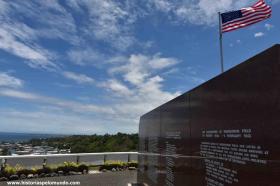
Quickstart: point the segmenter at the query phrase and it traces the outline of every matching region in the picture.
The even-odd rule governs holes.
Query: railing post
[[[1,170],[0,168],[1,171],[5,168],[7,163],[7,159],[3,158],[1,164]]]
[[[42,165],[44,169],[46,167],[47,163],[47,159],[46,156],[43,160],[43,165]]]
[[[130,162],[131,160],[130,154],[128,154],[128,157],[127,162]]]
[[[107,159],[107,155],[105,153],[103,157],[104,159],[104,165],[106,163]]]
[[[79,164],[80,162],[80,156],[77,156],[76,159],[76,163]]]

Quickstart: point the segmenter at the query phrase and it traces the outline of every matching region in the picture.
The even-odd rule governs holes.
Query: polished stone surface
[[[140,141],[139,150],[141,154],[139,158],[138,182],[145,183],[149,185],[203,186],[250,185],[272,186],[280,185],[280,142],[280,45],[276,45],[263,52],[188,92],[144,115],[140,118],[139,137]]]

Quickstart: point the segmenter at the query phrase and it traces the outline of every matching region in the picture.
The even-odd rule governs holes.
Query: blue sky
[[[62,1],[46,0],[42,1],[0,0],[0,130],[11,132],[27,132],[81,134],[126,132],[131,133],[138,131],[139,117],[150,110],[214,77],[220,73],[217,12],[237,9],[253,4],[255,0],[120,0],[75,0]],[[266,0],[273,8],[272,18],[246,28],[224,34],[225,69],[229,69],[265,49],[280,42],[280,0]]]

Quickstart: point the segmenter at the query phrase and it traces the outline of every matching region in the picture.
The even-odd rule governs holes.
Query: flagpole
[[[218,12],[219,20],[219,39],[220,43],[219,41],[220,45],[220,55],[221,67],[221,71],[223,74],[224,70],[224,64],[223,53],[223,49],[222,34],[221,19],[221,14],[222,13]]]

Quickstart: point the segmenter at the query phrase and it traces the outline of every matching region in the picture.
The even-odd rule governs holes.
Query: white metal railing
[[[106,161],[111,160],[127,162],[133,161],[137,161],[138,156],[138,152],[103,152],[101,153],[83,153],[61,154],[57,154],[35,155],[29,155],[7,156],[0,156],[1,162],[1,167],[7,165],[5,164],[14,165],[19,164],[24,166],[26,167],[39,166],[47,164],[57,164],[62,163],[66,161],[89,164],[100,165],[104,164]]]

